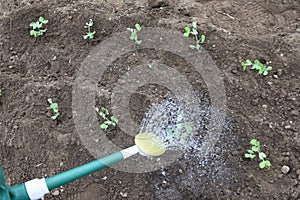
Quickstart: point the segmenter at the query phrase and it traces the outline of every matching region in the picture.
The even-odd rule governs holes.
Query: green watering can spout
[[[61,173],[47,178],[38,179],[34,179],[24,183],[14,186],[8,187],[5,182],[3,172],[0,164],[0,200],[37,200],[41,198],[50,191],[54,189],[64,185],[88,175],[95,172],[119,162],[137,153],[141,153],[143,155],[157,156],[162,155],[165,151],[162,141],[158,140],[158,137],[152,134],[144,133],[139,133],[136,137],[136,145],[120,151],[83,165]]]

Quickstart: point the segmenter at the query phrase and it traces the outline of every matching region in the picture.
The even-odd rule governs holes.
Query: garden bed
[[[47,195],[45,199],[217,199],[300,199],[300,125],[299,121],[300,101],[300,57],[300,4],[296,1],[254,1],[238,0],[208,1],[174,0],[164,4],[148,6],[148,2],[109,1],[105,3],[73,1],[54,1],[50,3],[32,2],[3,2],[1,10],[0,66],[1,105],[0,129],[1,147],[0,162],[3,166],[8,185],[14,185],[38,177],[50,176],[95,159],[82,143],[75,129],[72,106],[72,92],[77,73],[80,69],[82,63],[93,48],[110,37],[115,33],[124,31],[138,23],[145,27],[163,27],[183,32],[185,26],[189,26],[194,18],[198,21],[198,30],[207,36],[202,46],[211,56],[220,70],[227,96],[227,110],[226,125],[213,151],[201,162],[197,158],[185,159],[163,169],[148,173],[128,173],[108,168],[67,185]],[[186,76],[195,90],[202,91],[204,96],[209,95],[201,78],[191,70],[184,60],[171,53],[144,49],[124,56],[114,62],[111,70],[107,70],[98,86],[108,93],[96,99],[96,106],[104,106],[110,109],[111,92],[119,77],[125,74],[128,66],[135,66],[150,60],[158,60],[165,64],[173,67]],[[131,118],[140,124],[150,104],[162,100],[166,95],[166,90],[156,85],[148,85],[137,92],[130,103]],[[273,165],[269,168],[260,169],[258,160],[244,158],[245,151],[250,148],[249,141],[254,138],[261,142],[261,148]],[[272,66],[272,71],[265,77],[252,70],[242,71],[241,61],[257,59]],[[47,31],[42,37],[34,38],[29,35],[29,23],[35,20],[42,15],[48,20]],[[121,134],[119,128],[109,128],[106,133],[109,138],[123,148],[131,145],[131,138]],[[91,18],[94,22],[95,36],[93,40],[83,40],[85,30],[83,26]],[[59,104],[60,115],[58,120],[51,120],[52,112],[47,110],[49,97]],[[291,169],[286,174],[282,172],[282,166],[287,166]]]

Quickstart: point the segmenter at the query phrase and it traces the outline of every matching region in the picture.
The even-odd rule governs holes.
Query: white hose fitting
[[[125,159],[139,152],[139,150],[137,146],[135,144],[134,146],[124,149],[120,151],[122,153],[123,157],[123,159]]]
[[[49,190],[46,183],[45,178],[41,178],[43,179],[34,179],[27,182],[25,182],[25,187],[28,195],[30,199],[31,200],[38,200],[42,198],[45,194],[49,193]]]

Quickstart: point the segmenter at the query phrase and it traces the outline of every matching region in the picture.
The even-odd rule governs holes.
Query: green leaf
[[[252,63],[248,58],[246,61],[246,65],[248,66],[252,65]]]
[[[192,26],[195,30],[197,27],[197,21],[195,19],[192,23]]]
[[[170,140],[172,137],[172,130],[171,129],[167,129],[167,140]]]
[[[271,165],[270,161],[268,160],[264,160],[266,161],[263,161],[259,163],[259,167],[262,169],[266,167],[270,167]]]
[[[42,28],[42,23],[36,22],[35,26],[37,27],[35,28],[39,28],[37,29]]]
[[[183,126],[182,123],[178,123],[180,124],[177,124],[176,128],[177,126],[177,129],[182,129]]]
[[[31,27],[34,29],[38,28],[36,27],[36,23],[35,22],[31,22],[30,24],[30,28]]]
[[[100,128],[106,130],[108,127],[108,125],[107,125],[103,123],[103,124],[100,125]]]
[[[136,43],[137,44],[141,44],[142,42],[142,40],[136,40],[135,44]]]
[[[259,65],[255,64],[253,64],[251,68],[252,69],[260,70],[258,69],[260,68]]]
[[[182,35],[185,37],[189,37],[190,32],[186,32]]]
[[[264,69],[267,71],[271,71],[273,69],[271,68],[273,67],[269,66]]]
[[[35,30],[31,30],[30,33],[31,36],[37,37],[37,32]]]
[[[260,63],[261,62],[257,59],[255,59],[254,61],[254,65],[255,64],[259,65]]]
[[[41,22],[43,24],[47,24],[48,22],[48,20],[46,20],[42,17],[39,17],[39,22]]]
[[[111,115],[111,120],[114,122],[118,123],[118,119],[116,117],[112,116]]]
[[[250,144],[256,146],[260,147],[258,146],[260,146],[260,142],[259,141],[255,139],[251,139]]]
[[[246,66],[247,68],[246,63],[242,62],[241,65],[243,69],[243,71],[246,71]]]
[[[130,39],[134,41],[135,39],[136,41],[136,36],[133,32],[130,37]]]
[[[201,35],[200,43],[204,43],[206,39],[206,36],[205,35]]]
[[[181,121],[183,118],[181,113],[179,113],[177,117],[177,122]]]
[[[270,167],[271,166],[271,162],[269,160],[265,160],[265,162],[264,160],[265,166]]]
[[[251,150],[247,150],[248,153],[253,154],[255,153]]]
[[[83,38],[86,40],[89,36],[88,35],[84,35]]]
[[[264,71],[263,74],[264,76],[268,75],[268,71]]]
[[[140,32],[141,28],[140,24],[135,24],[135,27],[138,32],[139,30]]]
[[[262,152],[259,152],[259,159],[264,160],[262,159],[266,158],[266,154]]]
[[[115,121],[114,123],[113,121],[112,124],[115,128],[116,124]]]
[[[108,109],[104,107],[101,108],[105,113],[107,116],[109,113]]]
[[[108,125],[112,125],[113,122],[108,120],[104,122],[104,123]]]
[[[191,49],[195,49],[197,47],[193,45],[189,45],[189,46]]]
[[[259,163],[259,167],[262,169],[266,167],[266,163],[263,161]]]
[[[106,116],[103,112],[99,112],[99,115],[103,118],[104,118],[105,120]]]
[[[40,32],[43,33],[47,31],[47,29],[41,29]]]
[[[186,27],[184,28],[185,32],[186,33],[190,33],[191,30],[190,27]]]
[[[57,113],[51,117],[54,121],[55,120],[59,117],[59,113]]]
[[[57,103],[53,103],[49,106],[53,109],[54,109],[58,108],[58,104]]]
[[[252,159],[256,157],[254,154],[250,154],[246,153],[245,156],[247,158],[251,158]]]
[[[253,152],[257,152],[261,149],[260,148],[256,146],[252,146],[252,150]]]
[[[196,29],[192,29],[192,31],[190,33],[193,35],[198,35],[198,31]]]
[[[189,133],[193,132],[193,129],[191,125],[189,124],[191,123],[187,123],[185,126],[186,132]]]
[[[44,21],[44,17],[40,16],[39,19],[40,22],[43,22]]]
[[[93,26],[94,23],[92,19],[89,19],[89,26]]]
[[[264,70],[265,72],[265,67],[264,66],[260,66],[259,71],[258,73],[261,74],[263,74]]]
[[[181,140],[186,140],[188,136],[186,133],[183,133],[181,136]]]

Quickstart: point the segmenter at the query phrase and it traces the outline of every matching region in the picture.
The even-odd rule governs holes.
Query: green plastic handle
[[[81,166],[72,169],[56,175],[48,178],[46,178],[46,181],[49,191],[53,189],[61,186],[88,175],[92,173],[107,167],[115,163],[119,162],[123,160],[123,156],[121,152],[116,152],[100,159],[91,162]]]
[[[92,173],[107,167],[111,165],[119,162],[123,160],[124,158],[121,152],[116,152],[114,153],[97,160],[91,162],[86,164],[72,169],[53,176],[45,179],[46,183],[49,190],[50,191],[55,188],[62,186],[71,182],[75,180],[79,179]],[[25,185],[23,182],[22,184],[14,186],[8,187],[9,194],[10,198],[3,200],[30,200],[26,191]]]

